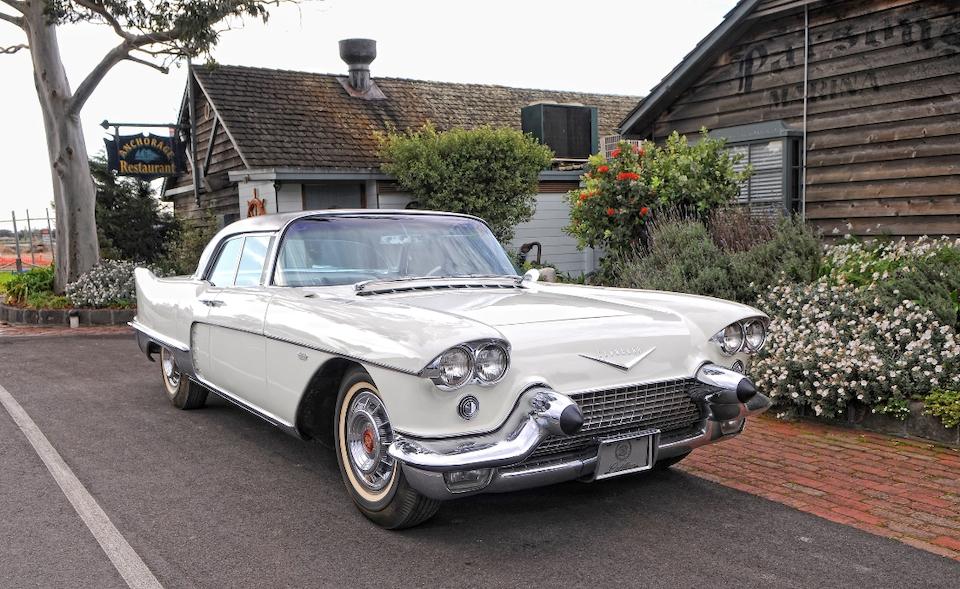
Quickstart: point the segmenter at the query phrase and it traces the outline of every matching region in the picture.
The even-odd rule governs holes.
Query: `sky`
[[[376,38],[379,56],[371,65],[371,75],[444,81],[501,84],[511,86],[644,96],[735,6],[737,0],[576,0],[485,0],[481,2],[418,0],[312,0],[273,8],[267,25],[252,20],[232,24],[212,53],[218,63],[344,74],[347,66],[339,59],[337,40],[353,37]],[[8,219],[11,210],[39,217],[52,200],[44,133],[28,55],[24,51],[0,57],[0,111],[3,117],[0,153],[0,219]],[[89,155],[102,151],[105,132],[98,124],[102,121],[174,123],[185,86],[185,69],[174,67],[166,75],[144,66],[125,61],[114,68],[96,90],[81,113]],[[80,24],[60,26],[59,38],[64,61],[73,89],[118,39],[105,25]],[[0,47],[25,42],[21,30],[0,20]]]

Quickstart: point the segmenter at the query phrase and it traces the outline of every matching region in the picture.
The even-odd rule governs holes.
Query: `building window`
[[[798,212],[800,208],[801,164],[800,159],[800,132],[789,128],[780,121],[712,130],[710,136],[726,139],[728,151],[744,156],[735,168],[739,171],[750,165],[753,169],[753,175],[742,185],[738,202],[758,214],[773,215]]]

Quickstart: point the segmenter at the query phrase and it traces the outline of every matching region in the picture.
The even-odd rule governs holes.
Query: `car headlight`
[[[473,355],[470,350],[464,347],[455,347],[448,350],[439,356],[436,363],[436,376],[443,385],[450,388],[458,388],[464,385],[473,377],[474,363]]]
[[[744,331],[741,324],[736,323],[727,326],[722,332],[721,341],[721,348],[725,353],[733,355],[742,349],[744,341]]]
[[[505,348],[498,344],[488,344],[481,347],[477,350],[475,364],[477,377],[482,381],[489,384],[499,381],[505,375],[508,365],[509,359],[508,354]]]
[[[733,355],[739,352],[755,353],[764,345],[766,337],[766,321],[761,317],[754,317],[730,324],[712,337],[711,341],[717,343],[725,355]]]
[[[454,390],[472,382],[485,386],[493,385],[502,379],[509,367],[509,344],[502,340],[485,339],[473,341],[452,347],[435,358],[419,375],[429,378],[441,390]]]
[[[745,344],[747,349],[751,351],[758,351],[764,344],[766,336],[766,329],[762,320],[757,319],[746,322],[744,326]]]

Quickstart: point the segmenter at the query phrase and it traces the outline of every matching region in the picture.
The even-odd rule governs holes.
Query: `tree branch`
[[[125,41],[109,51],[79,85],[71,98],[67,112],[68,115],[77,115],[96,87],[114,66],[128,57],[130,52],[133,48],[129,41]]]
[[[166,66],[158,64],[129,55],[128,55],[123,59],[133,62],[148,66],[161,72],[165,74],[169,73],[169,70]]]
[[[0,0],[0,1],[16,10],[21,14],[25,14],[28,8],[26,1],[20,0]]]
[[[87,9],[104,19],[113,29],[119,36],[127,40],[132,40],[133,35],[123,29],[119,21],[100,4],[91,0],[73,0],[79,5]]]
[[[22,29],[24,26],[23,18],[14,16],[6,13],[0,12],[0,20],[6,21],[19,27]]]
[[[5,47],[0,47],[0,54],[12,54],[17,52],[23,49],[29,49],[28,45],[24,44],[13,45],[15,46]]]

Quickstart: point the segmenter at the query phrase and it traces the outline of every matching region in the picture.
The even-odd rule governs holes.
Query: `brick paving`
[[[749,421],[742,436],[699,449],[678,466],[686,471],[717,483],[778,502],[829,520],[900,541],[915,547],[960,561],[960,450],[918,441],[806,422],[787,422],[765,416]]]

